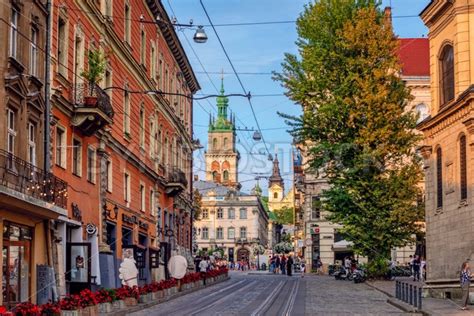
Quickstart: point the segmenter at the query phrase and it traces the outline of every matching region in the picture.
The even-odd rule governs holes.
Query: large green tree
[[[306,6],[297,23],[299,56],[286,54],[282,73],[274,75],[285,87],[289,97],[303,107],[302,117],[286,117],[289,124],[293,126],[293,135],[299,142],[308,144],[312,168],[323,171],[331,187],[323,193],[321,202],[323,207],[330,212],[329,220],[344,225],[340,232],[354,244],[354,250],[375,262],[388,258],[393,247],[406,245],[419,228],[415,223],[423,218],[422,209],[416,202],[420,192],[418,185],[422,177],[419,158],[414,150],[419,138],[414,131],[416,116],[405,109],[410,97],[409,90],[399,76],[400,64],[396,53],[398,45],[389,20],[385,18],[375,1],[333,0],[321,0]]]
[[[276,220],[278,224],[287,225],[293,225],[294,223],[294,208],[293,208],[285,206],[281,208],[274,210],[274,213],[277,219],[278,220]]]

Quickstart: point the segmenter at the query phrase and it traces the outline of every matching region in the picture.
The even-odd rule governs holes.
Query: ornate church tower
[[[274,210],[272,206],[282,201],[284,197],[284,182],[282,177],[281,177],[278,158],[276,154],[273,163],[273,169],[272,174],[269,179],[269,209]]]
[[[239,187],[237,170],[238,166],[239,154],[236,150],[235,145],[235,116],[231,115],[228,119],[228,98],[224,96],[224,86],[222,77],[220,94],[217,98],[217,106],[218,112],[217,117],[210,116],[208,136],[208,148],[205,155],[206,163],[206,180],[232,187]]]

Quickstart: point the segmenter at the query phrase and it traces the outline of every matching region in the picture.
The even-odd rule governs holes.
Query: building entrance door
[[[4,238],[2,251],[3,263],[3,275],[2,282],[3,304],[8,307],[11,307],[21,302],[25,302],[29,300],[30,270],[30,241],[25,240],[19,241],[5,240]]]

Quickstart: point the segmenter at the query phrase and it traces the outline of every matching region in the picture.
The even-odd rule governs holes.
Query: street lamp
[[[198,27],[194,35],[193,40],[197,43],[206,43],[208,39],[207,35],[205,32],[203,28],[203,26],[198,26]]]
[[[202,25],[199,25],[197,28],[195,33],[193,37],[194,42],[199,43],[206,43],[208,38],[206,34]],[[176,27],[193,28],[195,27],[192,22],[192,20],[187,24],[176,23],[176,22],[175,18],[171,23],[171,25]],[[165,24],[169,25],[170,24],[165,21],[163,21],[159,14],[156,18],[156,23],[159,24]],[[142,23],[150,23],[147,21],[143,21],[142,19]]]

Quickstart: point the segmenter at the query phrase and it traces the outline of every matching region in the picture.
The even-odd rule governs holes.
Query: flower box
[[[99,307],[99,313],[110,313],[114,310],[113,305],[112,303],[102,303],[98,305]]]
[[[79,315],[79,310],[61,310],[61,316],[79,316],[80,314]]]
[[[148,303],[150,301],[150,297],[149,294],[144,294],[140,295],[139,299],[139,303]]]
[[[135,306],[139,303],[137,303],[137,299],[133,297],[127,297],[123,299],[124,302],[126,307],[131,306]]]
[[[126,307],[125,302],[122,300],[117,300],[112,303],[113,308],[115,311],[119,310],[127,308]]]
[[[82,316],[98,316],[99,314],[99,310],[98,305],[94,305],[92,306],[88,306],[83,308],[79,310],[79,315]]]

